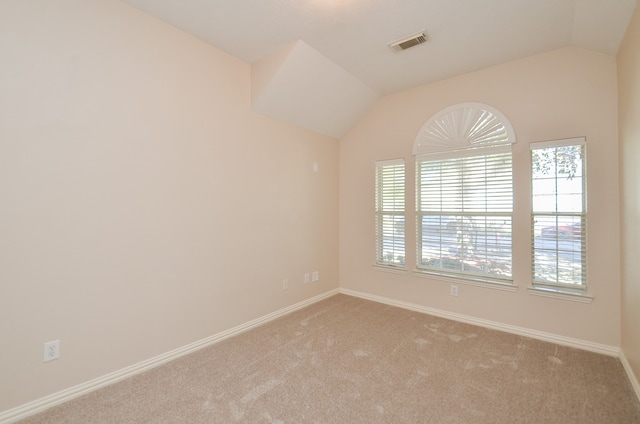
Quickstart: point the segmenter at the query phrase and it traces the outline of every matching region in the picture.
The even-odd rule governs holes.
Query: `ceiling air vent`
[[[397,41],[389,43],[390,48],[396,53],[426,42],[428,38],[424,31],[423,31]]]

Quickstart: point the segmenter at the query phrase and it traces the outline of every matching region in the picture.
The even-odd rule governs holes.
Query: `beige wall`
[[[250,112],[250,66],[116,0],[3,0],[0,4],[0,330],[0,411],[5,410],[169,351],[338,287],[338,144],[335,140],[289,126]],[[43,364],[43,342],[60,338],[62,358]],[[303,274],[319,269],[320,282],[303,285]],[[281,289],[284,278],[289,279],[289,290]],[[313,173],[313,162],[318,162],[320,173]]]
[[[616,63],[613,57],[575,48],[564,48],[424,86],[382,98],[340,144],[340,277],[341,287],[444,311],[614,347],[620,344],[619,192],[618,183],[617,105]],[[448,106],[462,102],[480,102],[493,106],[505,114],[515,129],[517,142],[514,148],[514,280],[519,289],[515,293],[465,285],[459,286],[459,297],[449,296],[449,282],[418,277],[411,272],[401,275],[374,270],[374,160],[405,158],[407,165],[407,227],[415,229],[414,159],[411,154],[414,138],[423,124],[434,114]],[[531,266],[529,142],[586,136],[588,163],[588,275],[589,293],[595,298],[591,305],[529,295]],[[407,262],[411,271],[415,262],[415,234],[409,229],[407,238]]]
[[[640,172],[638,168],[640,161],[640,8],[636,8],[625,37],[618,53],[619,115],[622,194],[622,268],[622,350],[634,372],[636,379],[640,379],[640,178]]]
[[[457,313],[612,346],[621,344],[637,375],[640,371],[640,340],[636,334],[640,294],[637,259],[640,255],[638,176],[635,166],[640,158],[638,117],[640,106],[638,10],[619,54],[620,102],[624,246],[622,328],[620,333],[620,273],[616,62],[612,57],[570,47],[381,98],[341,143],[250,112],[250,69],[249,65],[115,0],[5,0],[0,3],[0,333],[0,412],[177,348],[337,287],[340,276],[341,287]],[[404,157],[408,166],[408,223],[414,222],[412,140],[428,118],[451,103],[482,101],[501,110],[513,124],[518,140],[514,148],[516,194],[514,252],[515,293],[461,285],[459,298],[450,297],[448,282],[374,271],[373,161]],[[589,245],[588,274],[592,305],[528,295],[530,268],[528,150],[529,142],[586,135],[588,147]],[[62,359],[42,363],[43,341],[62,340]],[[303,273],[320,270],[321,282],[303,285]],[[415,263],[415,248],[408,248],[408,263]],[[320,173],[312,173],[312,162],[319,162]],[[408,232],[408,246],[415,246],[415,237]],[[291,288],[281,290],[285,277]],[[338,233],[338,188],[340,204]]]

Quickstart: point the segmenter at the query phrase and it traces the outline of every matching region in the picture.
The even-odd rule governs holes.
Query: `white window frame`
[[[469,154],[438,158],[422,158],[417,161],[416,166],[417,267],[419,271],[439,275],[498,284],[513,284],[512,263],[513,183],[511,150],[503,148],[499,149],[491,148]],[[444,196],[433,200],[423,199],[422,180],[422,169],[430,164],[436,167],[446,166],[457,172],[482,172],[482,167],[477,164],[488,162],[490,167],[501,161],[501,179],[506,179],[501,187],[509,190],[509,204],[499,207],[490,207],[484,210],[474,207],[469,208],[463,194],[451,209],[445,205],[453,203],[445,198],[444,192],[452,188],[444,184],[434,184]],[[431,259],[438,265],[429,266],[421,262],[424,256],[423,245],[428,241],[437,243],[437,238],[441,239],[439,245],[440,255]],[[464,193],[469,185],[470,180],[462,177],[454,187]],[[459,258],[454,265],[459,265],[460,269],[447,269],[446,261],[451,261],[453,257]],[[437,223],[437,228],[425,230],[425,225],[431,219]],[[505,198],[491,199],[485,192],[484,201],[498,200],[503,203]],[[482,191],[489,191],[492,186],[490,182],[483,187]],[[455,241],[457,253],[448,252]],[[435,208],[421,207],[428,203],[435,203]],[[506,271],[499,271],[500,266],[506,266]],[[477,183],[478,179],[472,179],[471,183]],[[488,172],[482,176],[486,181]]]
[[[513,223],[513,182],[512,145],[515,141],[515,134],[509,122],[501,112],[487,105],[476,103],[462,103],[446,108],[428,120],[417,135],[413,151],[416,158],[416,215],[417,251],[416,260],[417,272],[447,279],[451,278],[471,284],[498,288],[513,289],[512,227]],[[485,158],[490,159],[502,154],[504,159],[508,159],[509,191],[507,207],[501,209],[493,204],[483,209],[479,207],[470,207],[465,198],[452,208],[445,204],[442,194],[436,196],[435,203],[440,202],[439,206],[427,206],[430,202],[423,202],[421,170],[424,163],[464,163]],[[445,251],[453,242],[443,235],[447,231],[443,216],[450,221],[453,217],[463,225],[456,225],[457,237],[475,237],[484,245],[469,254],[455,254],[455,259],[446,259]],[[434,256],[436,265],[430,267],[423,264],[423,244],[434,244],[434,239],[441,253]],[[491,263],[495,257],[507,264],[508,274],[492,268]],[[430,215],[439,223],[423,235],[423,226]],[[483,264],[475,267],[471,266],[471,255],[484,256]],[[465,220],[485,224],[468,231],[464,231]],[[446,269],[444,260],[460,262],[460,269]],[[491,189],[492,181],[486,180],[483,187],[485,199]],[[458,243],[460,251],[476,242],[463,242]],[[503,246],[498,246],[498,234],[507,236]],[[481,166],[472,164],[471,168],[482,173]],[[499,220],[505,223],[499,230],[496,224]],[[495,230],[495,236],[489,236]],[[498,195],[492,200],[499,200]],[[461,187],[466,186],[463,180]]]
[[[574,138],[530,143],[531,161],[531,242],[532,249],[531,260],[532,267],[531,274],[532,293],[541,292],[563,294],[569,297],[586,296],[587,287],[587,175],[586,138]],[[544,179],[535,179],[533,167],[533,150],[564,147],[568,146],[580,146],[582,156],[580,173],[581,199],[581,209],[577,210],[559,206],[557,188],[560,179],[557,171],[554,178],[546,178],[554,183],[554,195],[550,192],[549,197],[553,196],[556,205],[555,210],[536,210],[534,199],[536,192],[534,185],[536,181]],[[579,279],[572,282],[562,281],[560,277],[561,267],[560,262],[562,257],[568,257],[580,255],[580,271],[578,275]],[[540,269],[546,262],[551,269],[555,263],[555,279],[541,277],[542,273]],[[560,229],[562,222],[573,224],[561,226],[567,229]],[[543,255],[547,258],[542,259]]]
[[[391,269],[406,269],[406,168],[404,159],[375,161],[375,202],[376,266]]]

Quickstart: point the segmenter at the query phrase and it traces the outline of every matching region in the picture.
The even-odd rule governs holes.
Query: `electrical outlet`
[[[283,290],[287,290],[289,284],[287,279],[284,279],[282,282]]]
[[[458,286],[456,285],[451,285],[450,288],[450,292],[451,296],[458,296]]]
[[[306,284],[310,282],[310,275],[309,273],[305,273],[304,278],[304,283]]]
[[[319,280],[319,271],[314,271],[312,274],[312,281],[314,281],[314,282]]]
[[[45,362],[57,359],[60,357],[60,340],[54,340],[56,341],[44,342],[44,361]]]

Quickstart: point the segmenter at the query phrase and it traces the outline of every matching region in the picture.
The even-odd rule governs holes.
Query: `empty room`
[[[635,0],[15,0],[0,0],[0,423],[640,423],[640,11]]]

